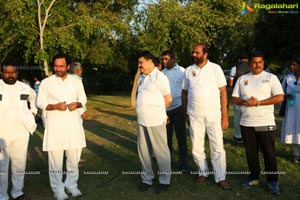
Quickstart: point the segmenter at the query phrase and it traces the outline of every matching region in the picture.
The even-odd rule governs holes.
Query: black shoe
[[[139,187],[139,189],[138,190],[142,192],[145,192],[151,185],[144,183],[142,183]]]
[[[169,189],[169,185],[167,184],[160,184],[156,187],[155,192],[155,193],[159,193],[167,191]]]
[[[234,136],[233,139],[236,143],[242,144],[243,143],[243,139],[242,138],[238,138]]]

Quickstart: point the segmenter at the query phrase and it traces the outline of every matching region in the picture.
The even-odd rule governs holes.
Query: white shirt
[[[230,71],[230,79],[233,80],[236,75],[236,66],[233,66]]]
[[[270,73],[264,71],[258,75],[254,75],[251,73],[242,76],[238,79],[233,91],[232,96],[235,97],[239,97],[240,99],[247,100],[252,96],[256,98],[260,101],[271,97],[276,95],[283,94],[283,91],[280,82],[276,76]],[[253,107],[249,107],[241,106],[242,115],[240,125],[254,127],[258,126],[262,126],[275,125],[274,110],[274,105],[263,105],[265,106]]]
[[[156,126],[161,125],[165,122],[167,118],[165,104],[164,96],[170,94],[170,87],[168,79],[164,74],[155,68],[154,68],[152,72],[148,76],[142,75],[140,76],[138,89],[136,110],[137,112],[137,119],[138,123],[144,126],[150,127],[151,126]]]
[[[226,86],[226,80],[223,72],[220,66],[207,60],[206,65],[201,68],[194,64],[188,67],[185,71],[185,76],[184,76],[182,89],[188,91],[188,96],[187,113],[188,115],[199,116],[205,117],[215,115],[221,115],[220,92],[219,88],[225,86]]]
[[[162,71],[168,78],[170,85],[171,91],[172,101],[171,105],[167,108],[167,111],[173,110],[173,109],[177,108],[182,105],[181,95],[182,93],[182,83],[185,69],[177,64],[174,67],[170,69],[164,68]]]
[[[71,76],[67,75],[66,79],[62,81],[62,78],[55,75],[52,75],[42,81],[39,90],[37,101],[38,106],[45,112],[45,130],[43,142],[43,151],[65,150],[85,147],[86,145],[84,131],[80,114],[80,109],[76,109],[72,111],[67,110],[63,111],[56,110],[48,111],[45,110],[48,104],[56,104],[60,102],[65,102],[68,104],[74,102],[80,102],[84,106],[87,101],[83,86],[81,81]]]
[[[0,130],[0,139],[7,140],[12,140],[29,136],[29,132],[33,133],[35,129],[36,125],[34,120],[34,116],[32,113],[37,114],[37,109],[35,103],[36,95],[33,89],[29,86],[19,81],[12,85],[7,84],[2,80],[0,80],[0,119],[1,123]],[[30,104],[30,111],[28,108],[27,102],[31,103]],[[32,128],[30,126],[34,126],[33,128],[34,130],[28,130]],[[27,125],[29,121],[29,126]]]

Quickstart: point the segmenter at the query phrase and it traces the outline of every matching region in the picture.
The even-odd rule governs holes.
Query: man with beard
[[[24,180],[28,145],[29,139],[29,132],[33,133],[37,127],[33,116],[37,113],[37,109],[35,105],[36,95],[33,89],[29,86],[19,81],[17,81],[18,73],[16,66],[12,64],[8,64],[3,66],[2,67],[2,80],[0,80],[0,117],[1,121],[0,132],[0,200],[8,200],[9,196],[7,193],[8,186],[9,162],[11,162],[11,178],[12,186],[11,195],[13,199],[26,200],[30,199],[23,193]],[[28,107],[27,102],[30,102],[30,110]]]
[[[181,94],[182,88],[182,82],[184,75],[184,68],[175,63],[175,56],[172,50],[167,50],[162,53],[162,61],[164,69],[162,71],[168,78],[170,83],[172,99],[173,99],[171,105],[167,109],[167,115],[169,119],[169,123],[167,125],[167,129],[168,145],[171,155],[172,160],[172,155],[173,147],[172,142],[173,130],[175,130],[177,141],[179,153],[179,159],[178,166],[180,171],[188,171],[187,158],[187,149],[186,134],[186,130],[185,121],[182,108]]]
[[[186,68],[182,89],[182,102],[186,120],[190,125],[190,132],[192,143],[192,153],[199,172],[197,183],[204,183],[209,174],[209,171],[206,158],[204,146],[205,146],[205,133],[206,131],[209,138],[210,144],[211,160],[216,183],[224,190],[229,190],[232,188],[225,179],[226,173],[226,157],[223,145],[223,130],[228,128],[227,94],[226,89],[226,80],[223,72],[220,66],[208,60],[208,47],[204,44],[196,44],[192,53],[194,64]]]
[[[79,175],[78,165],[80,157],[81,149],[86,146],[84,131],[82,124],[81,113],[80,109],[85,105],[87,100],[83,86],[81,81],[67,74],[70,67],[68,57],[64,54],[61,53],[54,56],[53,61],[54,70],[55,74],[43,80],[40,86],[37,101],[38,106],[45,112],[45,129],[43,143],[43,150],[48,152],[49,171],[50,185],[56,199],[60,200],[69,199],[65,192],[65,186],[68,192],[70,192],[73,197],[77,197],[82,195],[81,191],[78,188],[77,183]],[[64,182],[62,182],[63,174],[63,164],[64,152],[66,157],[66,178]]]

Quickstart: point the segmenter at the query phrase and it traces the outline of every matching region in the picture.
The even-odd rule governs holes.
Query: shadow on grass
[[[113,143],[121,146],[129,150],[137,152],[136,151],[136,143],[137,137],[131,133],[121,129],[107,125],[95,120],[89,120],[85,122],[85,124],[86,130],[99,137],[107,140]]]
[[[133,115],[121,113],[112,111],[104,110],[103,109],[95,108],[96,111],[104,113],[109,115],[113,115],[118,117],[122,117],[123,118],[131,121],[136,120],[136,115]]]
[[[93,101],[106,104],[114,107],[128,108],[130,106],[128,105],[122,105],[106,101],[97,99],[95,98],[90,98],[89,101]]]

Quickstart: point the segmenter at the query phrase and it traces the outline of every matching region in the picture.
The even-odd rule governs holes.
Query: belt
[[[263,132],[266,131],[272,131],[276,130],[276,125],[269,125],[267,126],[262,126],[254,127],[255,131]]]

